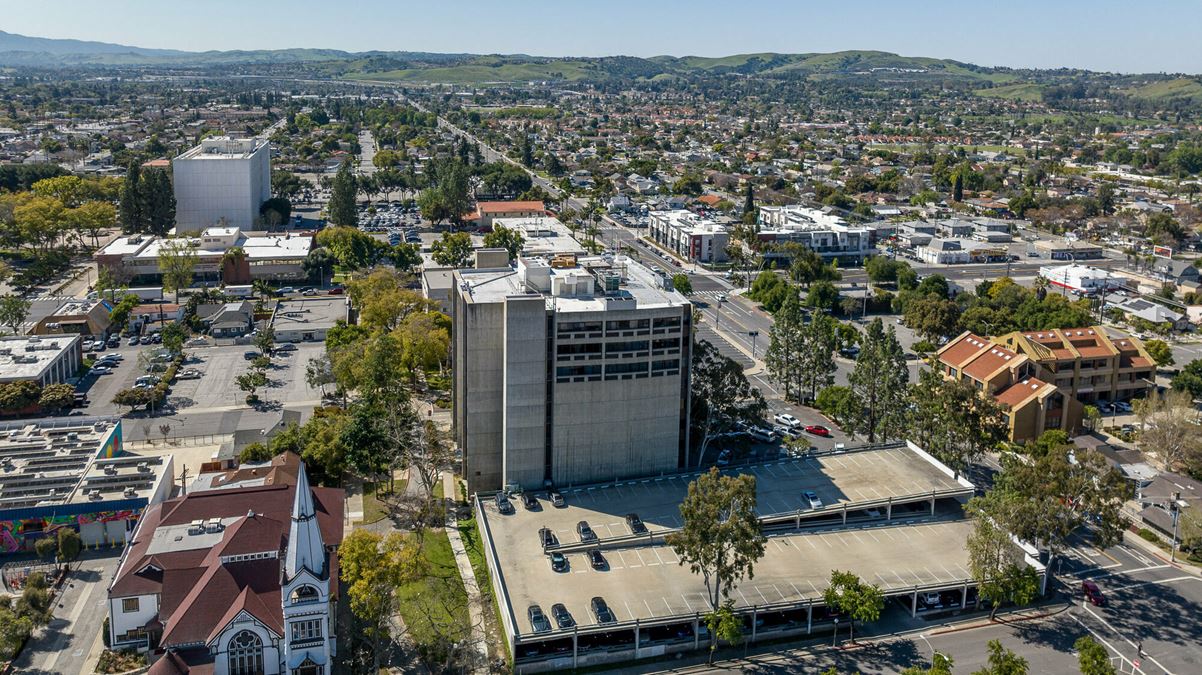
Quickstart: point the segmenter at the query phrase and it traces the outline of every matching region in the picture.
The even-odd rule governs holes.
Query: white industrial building
[[[562,254],[546,258],[520,258],[513,266],[456,270],[453,292],[454,432],[463,454],[469,492],[498,489],[507,484],[536,489],[548,484],[562,486],[677,471],[689,465],[688,436],[689,370],[692,305],[671,287],[670,280],[627,258],[587,257]]]
[[[1121,278],[1113,276],[1106,270],[1086,265],[1071,264],[1067,265],[1040,266],[1039,271],[1039,276],[1047,280],[1051,286],[1064,289],[1080,294],[1088,294],[1113,289],[1120,289],[1126,287]]]
[[[515,231],[523,237],[522,255],[529,256],[549,255],[559,253],[570,253],[585,254],[585,249],[573,236],[571,230],[558,219],[544,216],[532,217],[496,218],[491,221],[493,229],[502,227]]]
[[[23,381],[33,381],[42,386],[64,382],[75,375],[82,363],[82,337],[73,334],[34,336],[11,336],[0,338],[0,383]]]
[[[658,244],[686,260],[703,263],[716,262],[723,262],[727,259],[726,250],[729,240],[729,234],[724,226],[682,208],[668,211],[652,211],[649,215],[650,219],[649,232],[653,240]]]
[[[229,284],[245,284],[257,279],[272,281],[301,281],[309,276],[302,264],[313,247],[313,237],[309,235],[256,233],[245,233],[238,227],[209,227],[196,236],[173,239],[188,242],[196,258],[192,276],[198,281],[223,281]],[[158,261],[159,251],[169,240],[144,233],[119,236],[93,256],[99,265],[108,268],[116,277],[132,284],[161,284],[161,272]],[[238,261],[226,260],[225,253],[235,247],[240,248],[244,254]]]
[[[219,224],[249,230],[258,222],[260,205],[271,197],[270,143],[260,138],[237,139],[226,137],[213,137],[202,140],[201,144],[176,157],[172,163],[174,190],[176,201],[176,231],[181,234],[194,233]]]

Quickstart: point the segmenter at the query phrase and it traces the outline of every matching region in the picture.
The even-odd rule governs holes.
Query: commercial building
[[[51,335],[47,336],[14,336],[0,337],[0,383],[23,381],[33,381],[42,386],[64,382],[73,377],[82,365],[82,338],[77,335]]]
[[[708,647],[704,616],[711,611],[705,579],[680,563],[665,537],[681,528],[680,505],[697,473],[686,473],[561,490],[565,506],[553,509],[544,493],[534,493],[542,508],[500,514],[493,500],[477,494],[475,507],[504,639],[509,643],[516,671],[526,673],[580,668],[635,659],[661,657]],[[813,453],[807,457],[744,465],[737,471],[755,477],[757,513],[769,537],[763,556],[756,562],[754,579],[743,579],[731,597],[747,643],[831,632],[835,617],[822,600],[832,569],[846,570],[875,585],[918,617],[976,608],[978,600],[964,545],[973,527],[961,507],[974,494],[974,486],[913,444],[893,444]],[[613,621],[601,623],[591,607],[598,597],[611,611]],[[555,624],[534,625],[528,609],[535,605]],[[627,514],[636,514],[648,531],[634,534],[625,521]],[[548,557],[554,552],[565,555],[567,570],[555,571]],[[577,526],[585,522],[596,537],[583,541]],[[1026,549],[1026,562],[1040,572],[1044,567]],[[560,605],[569,622],[559,624],[552,611]],[[815,505],[802,495],[811,490],[822,503]],[[598,565],[587,556],[594,550],[603,557]],[[538,546],[540,531],[549,537],[546,546]]]
[[[196,237],[168,239],[142,234],[122,235],[93,255],[98,265],[106,268],[117,278],[131,285],[161,285],[162,277],[158,262],[159,252],[168,241],[187,242],[196,258],[193,274],[194,281],[216,282],[222,281],[228,284],[244,284],[259,279],[270,281],[302,281],[309,276],[302,264],[314,245],[312,236],[306,235],[244,232],[236,227],[209,227]],[[227,258],[226,253],[234,248],[240,249],[243,255]]]
[[[965,332],[940,349],[937,356],[943,374],[950,379],[969,382],[995,399],[1006,409],[1010,441],[1032,440],[1048,429],[1061,429],[1071,434],[1080,427],[1085,405],[1103,401],[1127,400],[1145,393],[1155,377],[1155,365],[1139,340],[1130,337],[1112,338],[1100,326],[1090,328],[1015,332],[990,339]]]
[[[560,255],[549,258],[519,258],[516,266],[457,270],[453,292],[454,432],[463,456],[469,492],[498,489],[507,483],[535,489],[550,484],[560,486],[675,471],[688,465],[689,370],[692,305],[663,277],[621,255],[616,258]]]
[[[493,220],[493,227],[504,227],[517,232],[523,237],[522,255],[529,257],[550,255],[561,253],[584,254],[586,249],[573,237],[571,230],[557,219],[543,216],[536,217],[510,218],[497,218]]]
[[[112,305],[108,302],[100,300],[82,300],[71,299],[62,302],[58,308],[40,318],[27,333],[44,336],[55,335],[74,334],[90,336],[102,336],[106,334],[111,322]]]
[[[771,206],[761,207],[759,214],[759,230],[757,237],[761,242],[773,244],[788,243],[797,243],[828,259],[835,259],[842,262],[859,263],[873,253],[873,233],[871,228],[850,225],[840,217],[820,210],[797,205],[775,207]]]
[[[151,674],[204,673],[331,674],[336,650],[338,579],[337,550],[343,535],[343,491],[330,488],[311,488],[303,465],[299,465],[294,481],[192,492],[148,508],[123,556],[108,592],[109,638],[113,647],[151,647]]]
[[[724,262],[727,258],[726,249],[729,242],[729,234],[724,226],[713,221],[683,209],[650,212],[649,233],[656,243],[688,261],[704,263],[715,262]]]
[[[0,553],[31,551],[40,538],[56,536],[60,528],[77,529],[85,546],[124,545],[145,509],[170,496],[173,472],[172,456],[141,456],[122,452],[121,420],[117,418],[73,418],[29,420],[0,424]]]
[[[539,201],[482,201],[477,203],[475,212],[469,215],[468,220],[475,223],[479,229],[491,231],[496,219],[505,218],[533,218],[545,216],[546,212],[543,202]]]
[[[258,222],[260,205],[271,197],[270,143],[262,138],[235,139],[228,137],[214,137],[201,140],[200,144],[172,160],[172,173],[176,203],[176,233],[193,234],[217,225],[251,230]]]
[[[348,303],[345,297],[333,296],[280,301],[271,319],[276,342],[301,342],[324,341],[327,332],[336,325],[338,321],[346,321],[348,317]]]
[[[1039,271],[1039,276],[1047,280],[1050,286],[1080,295],[1099,293],[1105,290],[1117,290],[1126,287],[1123,278],[1112,275],[1106,270],[1090,266],[1073,263],[1068,265],[1040,266]]]
[[[1104,258],[1102,246],[1077,241],[1059,240],[1048,240],[1040,239],[1034,243],[1035,249],[1041,254],[1055,260],[1067,260],[1074,261]]]

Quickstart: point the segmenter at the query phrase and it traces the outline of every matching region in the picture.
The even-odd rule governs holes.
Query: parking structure
[[[477,495],[476,509],[504,629],[520,672],[534,672],[651,657],[698,648],[706,641],[704,616],[710,609],[704,580],[684,566],[663,537],[681,527],[679,507],[696,472],[560,490],[565,506],[554,507],[547,492],[538,492],[534,509],[515,499],[502,514],[491,496]],[[755,565],[755,578],[741,582],[732,596],[749,640],[799,635],[829,628],[834,618],[821,602],[832,569],[849,570],[904,603],[913,614],[967,607],[977,602],[964,544],[972,528],[960,507],[974,492],[973,485],[910,443],[852,448],[732,468],[725,473],[751,473],[757,481],[757,508],[767,539],[765,554]],[[570,627],[536,631],[529,621],[529,608],[536,605],[545,613],[560,603],[573,618]],[[599,625],[591,601],[603,598],[616,620]],[[554,570],[549,557],[556,552],[567,558],[567,569]],[[577,524],[584,522],[597,538],[581,541]],[[648,528],[636,535],[628,522],[632,513]],[[803,495],[812,490],[823,503],[815,508]],[[604,559],[596,565],[595,551]]]

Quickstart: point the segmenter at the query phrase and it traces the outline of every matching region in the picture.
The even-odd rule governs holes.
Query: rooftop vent
[[[195,519],[190,522],[188,529],[188,535],[195,535],[200,534],[204,532],[204,521],[200,519]]]
[[[125,488],[124,493],[123,493],[125,497],[132,497],[136,496],[137,492],[136,488],[132,486]]]

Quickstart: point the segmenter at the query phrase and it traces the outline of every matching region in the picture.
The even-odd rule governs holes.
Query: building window
[[[324,667],[315,663],[311,659],[307,658],[296,668],[291,671],[293,675],[322,675],[324,672]]]
[[[228,672],[232,675],[260,675],[264,672],[262,643],[258,636],[250,631],[241,631],[230,641],[228,651]]]
[[[126,598],[122,599],[122,609],[123,613],[127,613],[138,612],[140,608],[140,603],[139,598]]]
[[[319,639],[322,637],[322,619],[314,619],[295,622],[291,622],[291,638],[293,642],[301,642]]]
[[[290,597],[290,601],[294,604],[299,604],[318,601],[320,598],[318,591],[313,586],[303,585],[294,590]]]

